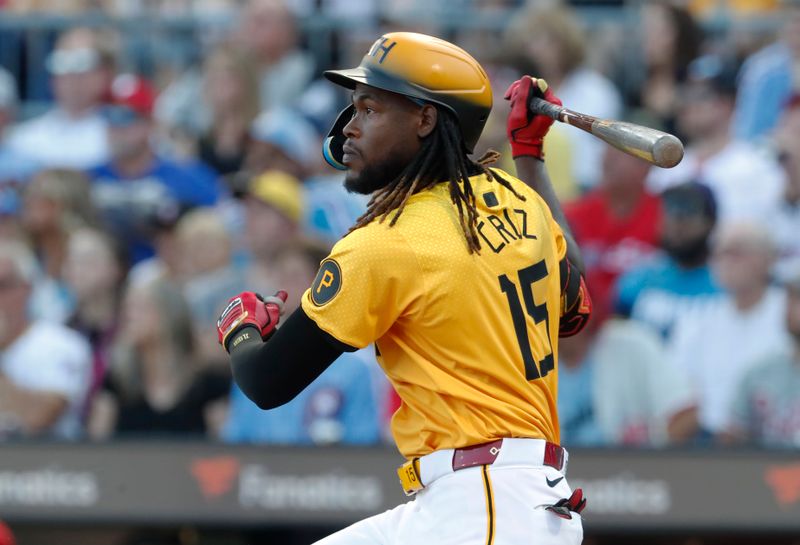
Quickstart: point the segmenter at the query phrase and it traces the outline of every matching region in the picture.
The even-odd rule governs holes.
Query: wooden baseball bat
[[[684,152],[683,143],[674,135],[636,124],[618,121],[601,119],[585,114],[573,111],[546,101],[538,97],[532,97],[529,106],[532,111],[538,114],[542,114],[590,133],[618,149],[626,153],[642,158],[650,163],[663,168],[672,168],[682,160]]]

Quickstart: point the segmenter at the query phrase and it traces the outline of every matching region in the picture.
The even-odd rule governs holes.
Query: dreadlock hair
[[[471,160],[464,150],[460,129],[454,114],[437,106],[438,115],[436,127],[422,142],[421,149],[395,180],[375,192],[369,202],[366,211],[349,231],[363,227],[378,218],[381,223],[394,211],[389,226],[394,226],[402,212],[407,201],[410,196],[440,183],[448,183],[451,199],[458,211],[460,222],[470,253],[480,253],[481,246],[476,229],[478,215],[475,196],[468,177],[483,173],[491,181],[496,181],[509,190],[518,198],[524,201],[525,197],[517,192],[509,182],[488,166],[497,160],[501,154],[491,149],[476,161]]]

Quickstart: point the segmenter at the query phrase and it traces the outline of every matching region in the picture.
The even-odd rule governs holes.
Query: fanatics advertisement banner
[[[120,442],[104,444],[26,443],[0,445],[0,517],[10,522],[133,523],[254,525],[269,524],[347,524],[406,502],[394,470],[404,460],[391,449],[293,448],[234,446],[209,443]],[[761,529],[800,531],[800,452],[708,451],[576,450],[571,451],[567,478],[573,488],[582,487],[588,500],[583,523],[590,530]]]

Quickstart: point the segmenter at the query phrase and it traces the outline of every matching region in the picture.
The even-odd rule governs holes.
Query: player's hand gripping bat
[[[680,140],[674,135],[636,124],[618,121],[601,119],[588,115],[576,112],[549,102],[533,95],[530,100],[529,107],[534,113],[542,114],[590,133],[618,149],[629,154],[634,155],[662,168],[671,168],[678,164],[683,157],[684,149]]]

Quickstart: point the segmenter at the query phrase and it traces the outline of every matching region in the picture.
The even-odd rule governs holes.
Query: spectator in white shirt
[[[795,277],[800,270],[800,200],[800,93],[793,96],[785,106],[779,127],[775,134],[775,139],[779,160],[786,174],[786,183],[780,207],[770,224],[777,242],[779,254],[775,270],[776,276],[782,280],[788,280]]]
[[[536,73],[546,80],[563,102],[569,108],[602,118],[619,119],[622,106],[621,96],[614,83],[586,63],[587,45],[584,32],[573,12],[567,7],[550,3],[529,2],[530,7],[517,17],[509,32],[509,42],[522,56],[520,69],[532,64]],[[568,154],[571,159],[571,181],[584,189],[593,188],[599,181],[605,145],[592,135],[579,131],[555,125],[551,130],[551,137],[548,141],[556,142],[560,140],[569,148]],[[545,142],[545,153],[550,152]],[[552,133],[557,133],[559,137],[554,139]]]
[[[38,168],[38,163],[10,149],[8,145],[8,129],[16,117],[18,104],[17,83],[11,73],[0,67],[0,213],[15,213],[18,200],[17,190]]]
[[[736,223],[721,227],[713,243],[712,256],[712,267],[720,285],[728,292],[699,312],[678,320],[672,340],[672,362],[688,374],[697,392],[699,403],[698,429],[701,437],[709,438],[730,428],[730,407],[741,379],[756,363],[788,344],[785,323],[786,296],[784,290],[770,286],[770,271],[775,255],[775,247],[768,230],[758,224]]]
[[[86,169],[105,161],[108,156],[106,124],[99,110],[107,95],[114,72],[114,55],[108,37],[100,31],[86,28],[75,28],[67,31],[59,37],[55,49],[48,58],[46,66],[52,77],[52,85],[56,103],[53,108],[41,116],[21,124],[10,136],[9,146],[15,151],[40,163],[45,167],[56,167]]]
[[[594,342],[592,356],[595,366],[593,389],[597,422],[608,443],[629,446],[662,446],[667,443],[683,443],[692,430],[697,417],[697,403],[687,376],[682,370],[668,364],[665,357],[663,343],[656,331],[642,323],[615,317],[604,323]]]
[[[36,262],[28,248],[18,242],[5,240],[0,245],[0,436],[47,436],[63,439],[74,439],[81,435],[81,411],[90,382],[91,354],[89,345],[78,333],[60,325],[43,321],[32,321],[28,318],[26,310],[36,272]]]
[[[731,125],[736,93],[736,67],[732,62],[717,56],[705,56],[697,59],[689,65],[687,83],[682,93],[683,106],[679,111],[678,124],[689,140],[683,160],[674,169],[653,169],[648,182],[650,189],[659,192],[676,185],[694,180],[707,185],[713,192],[718,205],[718,220],[720,224],[732,221],[769,222],[778,208],[785,183],[785,175],[772,155],[766,151],[755,148],[752,144],[734,139]]]
[[[792,339],[791,346],[784,352],[777,351],[752,368],[745,376],[739,386],[732,410],[730,435],[733,440],[748,441],[771,447],[800,448],[800,273],[787,282],[788,297],[785,327]]]

